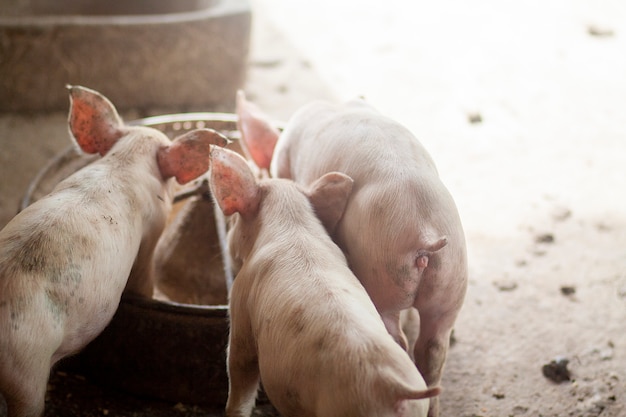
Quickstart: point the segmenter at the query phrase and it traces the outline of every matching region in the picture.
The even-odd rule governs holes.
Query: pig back
[[[114,314],[139,247],[139,238],[133,236],[133,231],[120,226],[116,215],[90,208],[77,210],[78,200],[67,199],[68,204],[63,208],[51,203],[50,199],[43,199],[28,207],[14,218],[0,233],[0,293],[9,296],[10,310],[25,324],[45,323],[52,328],[56,328],[63,323],[65,338],[54,357],[54,361],[81,348],[105,326]],[[32,300],[28,304],[19,300]]]
[[[279,139],[272,169],[279,174],[306,185],[325,172],[340,171],[354,179],[353,192],[349,198],[344,215],[337,225],[333,238],[346,254],[351,267],[375,300],[377,308],[400,305],[407,307],[412,304],[421,281],[433,282],[450,279],[462,279],[467,275],[466,266],[465,240],[458,211],[451,195],[440,179],[434,162],[426,150],[412,133],[398,123],[365,106],[338,106],[316,103],[306,107],[296,114]],[[415,270],[402,278],[400,272],[410,270],[419,252],[444,237],[448,240],[446,246],[432,255],[424,278]],[[427,291],[425,287],[420,293],[426,295],[437,291]],[[390,294],[389,288],[397,289],[397,294]],[[377,299],[385,293],[389,299]]]
[[[59,313],[59,317],[75,317],[67,323],[68,351],[75,348],[71,335],[84,333],[76,338],[85,340],[87,330],[81,328],[83,322],[90,322],[90,329],[95,331],[104,326],[113,315],[143,242],[161,232],[169,202],[168,192],[161,179],[149,174],[152,168],[147,160],[155,155],[149,153],[132,168],[124,169],[124,163],[107,156],[78,171],[57,185],[50,194],[27,207],[12,219],[0,233],[0,260],[4,285],[11,286],[12,298],[18,299],[42,288],[51,303],[59,306],[52,311]]]
[[[339,106],[317,102],[303,108],[295,114],[278,141],[271,169],[273,176],[293,179],[300,183],[309,184],[327,172],[338,171],[352,177],[357,188],[362,184],[375,180],[381,175],[391,176],[405,169],[413,169],[437,176],[437,171],[433,160],[425,149],[410,131],[398,123],[381,115],[369,107],[351,105]]]

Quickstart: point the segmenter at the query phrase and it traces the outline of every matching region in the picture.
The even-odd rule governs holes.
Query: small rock
[[[608,28],[601,27],[594,25],[589,25],[588,27],[588,31],[589,35],[596,37],[610,37],[614,36],[614,31]]]
[[[564,207],[558,207],[553,210],[552,214],[552,218],[556,221],[564,221],[571,217],[572,213],[573,212],[569,209]]]
[[[467,114],[468,118],[468,122],[472,124],[475,124],[482,123],[483,120],[481,114],[477,112],[471,112]]]
[[[542,370],[544,376],[554,382],[559,383],[570,380],[571,376],[570,371],[566,368],[570,360],[566,358],[560,357],[553,359],[550,363],[543,365]]]
[[[505,394],[500,392],[496,392],[492,394],[492,397],[496,399],[500,400],[505,398]]]
[[[513,416],[518,415],[525,414],[528,410],[529,408],[524,406],[520,406],[518,405],[513,408],[512,413]]]
[[[560,290],[563,295],[567,296],[574,295],[576,292],[576,287],[572,286],[561,286]]]
[[[546,244],[550,243],[554,243],[555,239],[553,234],[549,233],[545,233],[539,235],[535,237],[535,242],[538,243],[546,243]]]
[[[497,288],[499,290],[505,292],[513,291],[517,289],[518,285],[516,282],[512,281],[497,281],[493,283]]]

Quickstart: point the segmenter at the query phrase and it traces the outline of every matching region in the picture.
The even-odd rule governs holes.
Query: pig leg
[[[231,307],[231,330],[228,349],[228,364],[229,392],[226,407],[226,417],[249,417],[254,407],[260,379],[258,360],[249,318],[241,318],[241,311]]]
[[[446,320],[442,321],[440,311],[431,312],[419,310],[420,324],[419,335],[415,345],[413,353],[416,365],[423,377],[428,387],[432,387],[439,386],[446,357],[449,344],[449,340],[454,320]],[[435,417],[439,415],[439,397],[430,398],[430,404],[428,416]]]
[[[39,417],[43,415],[45,401],[45,397],[50,370],[50,361],[46,360],[34,361],[30,360],[25,363],[4,364],[0,372],[0,391],[4,394],[7,405],[8,416],[13,417]]]
[[[414,350],[416,342],[419,336],[420,326],[420,320],[418,311],[415,308],[411,307],[400,312],[400,316],[401,326],[402,330],[406,336],[408,346],[407,350],[412,361],[415,362],[414,354]]]
[[[249,417],[254,407],[260,380],[257,359],[248,358],[247,362],[242,359],[233,360],[229,359],[229,394],[226,406],[226,416],[231,417]]]
[[[408,350],[408,342],[406,337],[401,326],[400,319],[400,311],[393,311],[395,312],[384,313],[380,315],[388,332],[399,345],[406,351]]]

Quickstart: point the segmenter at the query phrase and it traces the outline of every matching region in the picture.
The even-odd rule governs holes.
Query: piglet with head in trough
[[[50,194],[29,206],[13,218],[0,232],[0,393],[5,397],[9,417],[37,417],[43,414],[47,382],[51,367],[60,359],[81,349],[104,329],[114,315],[124,290],[148,297],[152,296],[151,258],[155,243],[163,229],[171,204],[172,177],[185,184],[208,171],[210,144],[225,145],[225,139],[212,130],[196,130],[170,141],[163,133],[151,128],[125,125],[110,101],[95,91],[81,87],[69,87],[71,103],[68,126],[76,143],[85,153],[98,153],[103,156],[59,183]]]
[[[434,162],[421,144],[404,126],[382,115],[362,100],[356,100],[343,105],[315,102],[303,107],[291,118],[282,134],[272,128],[263,113],[240,92],[238,96],[239,126],[249,155],[260,168],[269,169],[271,176],[292,179],[307,186],[326,173],[334,171],[342,172],[354,179],[354,189],[348,200],[344,215],[327,231],[344,252],[351,268],[366,289],[390,333],[401,346],[412,350],[416,364],[429,386],[438,386],[447,353],[450,333],[464,300],[467,284],[467,263],[464,233],[455,203],[440,179]],[[414,346],[409,347],[400,325],[400,311],[414,307],[419,311],[418,337]],[[430,416],[438,416],[438,397],[431,401]]]
[[[257,180],[244,158],[228,150],[214,147],[211,160],[210,183],[215,198],[225,215],[232,215],[228,239],[233,262],[238,270],[230,296],[230,312],[231,326],[228,349],[229,392],[226,410],[227,416],[249,416],[253,408],[260,379],[269,399],[283,416],[410,416],[426,416],[429,398],[439,393],[439,388],[428,389],[422,377],[402,348],[391,338],[366,291],[351,271],[342,252],[331,240],[324,227],[332,227],[342,215],[353,184],[349,177],[338,172],[327,173],[305,188],[289,180],[281,179]]]

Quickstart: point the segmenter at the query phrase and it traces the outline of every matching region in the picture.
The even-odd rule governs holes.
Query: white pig
[[[213,147],[209,182],[215,198],[225,215],[235,215],[229,233],[230,251],[239,269],[231,291],[230,306],[231,325],[228,349],[229,394],[226,409],[227,416],[250,416],[260,379],[269,399],[284,417],[395,416],[424,417],[428,408],[428,397],[439,394],[439,388],[428,389],[422,377],[402,348],[391,338],[366,291],[351,271],[341,250],[332,242],[320,220],[329,228],[341,215],[352,187],[352,179],[340,173],[328,173],[304,189],[292,181],[281,179],[257,180],[242,156],[229,150]]]
[[[314,102],[296,112],[280,136],[260,110],[239,92],[238,97],[239,125],[248,154],[262,169],[269,169],[271,176],[291,179],[306,186],[324,174],[333,171],[343,172],[354,180],[354,187],[344,214],[335,227],[328,230],[334,240],[345,253],[351,268],[367,290],[390,333],[401,346],[409,348],[399,322],[400,311],[413,306],[419,311],[418,338],[412,351],[417,366],[429,386],[439,385],[449,343],[450,333],[464,299],[467,286],[467,260],[464,234],[458,212],[452,197],[439,178],[434,162],[420,143],[404,126],[382,115],[362,100],[356,100],[343,105]],[[436,397],[431,403],[430,416],[437,416],[439,403]]]
[[[155,243],[164,226],[171,204],[172,176],[183,184],[208,171],[210,144],[224,144],[224,138],[209,130],[196,130],[171,141],[161,132],[147,127],[131,127],[124,124],[110,101],[93,90],[75,86],[70,88],[69,128],[77,145],[86,153],[99,153],[102,157],[59,183],[51,193],[20,212],[0,232],[0,392],[5,397],[9,417],[37,417],[43,414],[47,382],[51,367],[60,359],[81,349],[104,329],[114,315],[128,280],[128,291],[150,296],[153,290],[148,269]]]

